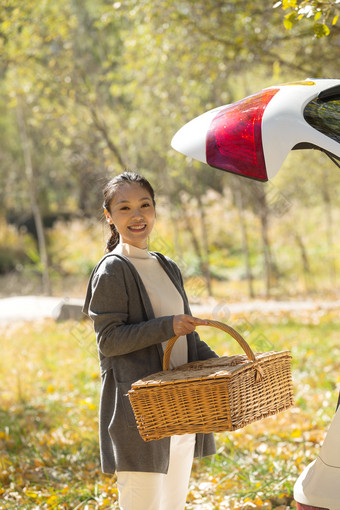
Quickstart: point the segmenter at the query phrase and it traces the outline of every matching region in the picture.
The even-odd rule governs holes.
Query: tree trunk
[[[241,231],[242,239],[242,249],[244,256],[245,261],[246,275],[248,286],[248,293],[250,298],[254,298],[255,296],[253,285],[253,276],[251,270],[250,257],[248,237],[247,227],[245,217],[244,210],[244,206],[242,192],[238,187],[235,191],[235,200],[240,222]]]
[[[268,220],[266,212],[265,214],[261,214],[261,230],[263,246],[264,268],[265,276],[264,274],[265,280],[265,292],[266,298],[270,298],[271,284],[271,259],[270,246],[268,234]]]
[[[311,270],[306,248],[302,237],[299,233],[295,232],[294,233],[294,237],[297,243],[298,247],[300,251],[301,260],[305,286],[305,290],[307,293],[311,290],[310,282]]]
[[[324,173],[324,177],[322,183],[322,189],[321,189],[323,201],[324,202],[326,219],[326,234],[328,249],[328,266],[330,282],[333,288],[336,284],[336,271],[334,257],[333,227],[333,217],[332,204],[328,182],[328,174],[327,169]]]
[[[197,198],[199,206],[201,223],[202,241],[203,239],[202,248],[203,253],[202,260],[202,270],[206,280],[208,292],[209,296],[212,296],[212,291],[211,276],[209,260],[209,251],[208,247],[209,245],[208,232],[204,207],[200,194]]]
[[[104,140],[105,140],[107,145],[110,150],[115,156],[120,166],[122,171],[125,171],[129,166],[123,157],[118,147],[109,135],[109,130],[105,123],[103,119],[100,119],[97,110],[91,105],[90,109],[92,117],[94,124],[98,130],[103,136]]]
[[[25,172],[28,183],[32,212],[37,233],[39,255],[42,267],[42,282],[44,294],[49,295],[51,294],[51,287],[49,275],[49,268],[46,241],[42,218],[37,197],[37,191],[36,178],[32,162],[30,146],[25,122],[23,109],[20,97],[17,96],[17,106],[16,110],[21,141],[24,156]]]
[[[209,296],[213,295],[212,294],[211,283],[211,278],[209,265],[207,260],[205,260],[202,254],[201,248],[199,240],[196,235],[195,231],[193,227],[191,218],[187,210],[185,203],[182,200],[182,204],[184,215],[184,219],[187,225],[187,228],[190,234],[194,250],[198,258],[200,270],[205,280],[206,286]]]
[[[260,218],[261,226],[262,248],[263,253],[264,271],[265,293],[266,298],[270,297],[271,286],[272,268],[272,259],[269,238],[268,231],[269,227],[268,222],[268,217],[269,213],[267,205],[265,190],[256,186],[257,201],[258,209],[258,213]]]

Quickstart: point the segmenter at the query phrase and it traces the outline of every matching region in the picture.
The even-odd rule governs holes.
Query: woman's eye
[[[141,206],[143,207],[150,207],[150,204],[148,203],[146,203]]]

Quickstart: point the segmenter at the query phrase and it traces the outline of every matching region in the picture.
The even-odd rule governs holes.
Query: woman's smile
[[[141,224],[143,225],[132,225],[128,227],[131,230],[136,231],[140,231],[146,228],[146,224]]]

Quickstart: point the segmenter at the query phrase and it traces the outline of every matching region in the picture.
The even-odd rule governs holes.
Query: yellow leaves
[[[265,510],[270,510],[274,507],[273,506],[270,500],[264,500],[260,497],[257,497],[253,500],[248,499],[250,498],[246,498],[245,501],[246,504],[242,505],[241,509],[244,510],[248,510],[255,509],[260,510],[258,509]]]
[[[4,33],[9,32],[11,28],[11,24],[10,20],[4,20],[1,24],[2,29]]]
[[[91,356],[79,339],[90,333],[82,327],[79,338],[74,333],[75,324],[43,321],[38,324],[10,326],[1,337],[4,345],[0,376],[1,383],[21,377],[21,389],[27,400],[20,403],[16,387],[9,388],[10,393],[6,403],[0,401],[8,415],[6,426],[0,430],[1,451],[11,451],[6,460],[0,460],[1,501],[15,503],[17,508],[30,507],[65,510],[81,505],[98,510],[114,508],[118,498],[117,488],[112,478],[101,474],[98,447],[97,405],[99,401],[99,381],[97,359]],[[301,316],[271,315],[265,323],[259,323],[250,318],[254,332],[262,329],[278,350],[294,346],[296,390],[302,394],[306,405],[256,423],[232,433],[216,434],[218,453],[216,457],[194,462],[187,510],[212,509],[227,510],[276,510],[278,506],[293,508],[291,490],[299,473],[317,454],[328,424],[324,418],[334,411],[336,394],[328,389],[340,381],[337,358],[339,322],[338,311],[319,318],[316,328],[312,314],[303,316],[303,326]],[[218,340],[221,350],[226,349],[225,338]],[[14,378],[11,370],[15,361],[17,370]]]
[[[302,434],[302,433],[301,429],[296,429],[291,433],[291,437],[294,438],[301,438]]]
[[[48,505],[52,505],[56,503],[58,500],[58,496],[55,494],[51,495],[46,501],[46,502]]]
[[[277,489],[284,480],[285,486],[293,486],[298,475],[306,464],[313,459],[313,448],[322,442],[322,434],[320,430],[312,427],[311,420],[298,410],[268,419],[260,421],[234,433],[217,435],[219,456],[213,465],[218,466],[218,470],[212,472],[209,482],[215,484],[212,497],[216,502],[219,495],[223,495],[221,500],[226,501],[227,496],[239,494],[237,501],[233,506],[230,502],[226,507],[239,510],[252,509],[271,510],[282,504],[285,509],[290,501],[289,492],[283,491],[279,495]],[[248,491],[248,497],[243,499],[241,495]],[[197,480],[198,489],[201,486]],[[221,504],[218,508],[225,508]],[[205,474],[200,474],[203,479]]]
[[[282,8],[285,10],[289,8],[293,8],[297,7],[297,0],[283,0],[282,3]]]
[[[95,410],[97,407],[88,397],[87,399],[81,400],[80,403],[81,405],[86,407],[91,410]]]
[[[221,481],[223,482],[219,482],[218,478],[214,478],[213,481],[216,484],[217,488],[227,492],[233,490],[235,486],[235,481],[230,479],[226,479]]]
[[[25,494],[30,498],[34,498],[32,499],[38,498],[38,493],[31,490],[24,489]]]
[[[295,465],[299,467],[302,462],[303,462],[304,458],[303,456],[300,456],[296,458],[295,461]]]
[[[283,22],[285,27],[287,30],[291,30],[294,24],[294,22],[296,19],[296,15],[295,13],[291,13],[287,15],[286,15]]]
[[[312,27],[314,34],[317,38],[328,36],[330,33],[329,23],[333,27],[338,21],[337,7],[332,3],[309,2],[308,0],[298,2],[297,0],[282,0],[282,10],[290,10],[290,12],[285,15],[283,22],[284,25],[287,30],[291,30],[296,23],[304,18],[312,20]],[[281,5],[279,1],[274,7]]]
[[[314,26],[314,32],[317,38],[320,38],[324,36],[328,36],[330,34],[330,30],[328,26],[324,23],[316,23]]]

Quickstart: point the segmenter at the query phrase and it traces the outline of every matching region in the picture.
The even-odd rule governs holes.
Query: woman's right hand
[[[186,335],[192,332],[196,329],[196,326],[203,325],[207,325],[209,324],[207,320],[200,319],[186,314],[179,315],[175,315],[173,319],[173,326],[174,332],[177,337]]]

